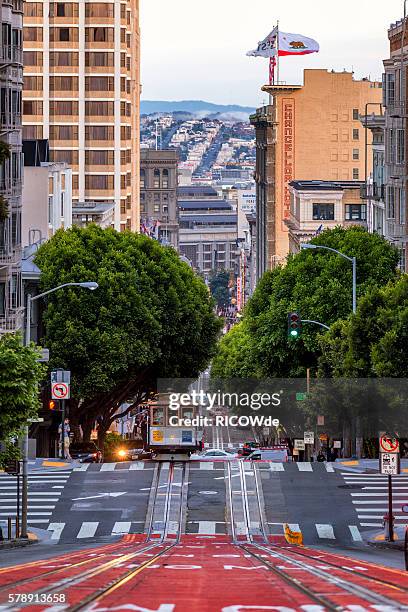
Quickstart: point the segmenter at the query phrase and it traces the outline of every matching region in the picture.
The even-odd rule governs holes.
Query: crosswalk
[[[352,499],[352,503],[357,515],[361,527],[370,528],[382,528],[383,524],[383,517],[388,511],[388,476],[375,473],[367,474],[365,473],[342,473],[346,485],[350,487],[350,494]],[[402,513],[402,506],[408,503],[408,475],[392,476],[393,492],[393,513],[395,517],[395,523],[400,525],[408,522],[408,514]]]
[[[55,541],[67,541],[80,540],[139,533],[143,533],[144,529],[144,521],[117,521],[113,523],[108,523],[105,521],[84,521],[76,524],[61,522],[50,522],[46,529],[50,535],[50,540]]]
[[[133,462],[117,462],[97,464],[85,463],[73,468],[73,472],[85,472],[89,471],[96,472],[131,471],[148,470],[153,470],[155,466],[155,462],[145,461],[135,461]]]
[[[42,526],[42,524],[48,524],[57,503],[62,495],[62,491],[70,476],[71,471],[43,472],[37,473],[29,473],[28,478],[28,524]],[[0,525],[4,525],[7,521],[8,516],[14,519],[17,513],[17,477],[6,474],[0,474]],[[20,508],[21,506],[21,477],[20,479]]]

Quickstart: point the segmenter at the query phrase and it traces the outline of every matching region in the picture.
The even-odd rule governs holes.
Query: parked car
[[[245,460],[263,460],[275,462],[288,462],[289,455],[287,448],[259,448],[252,452],[249,456],[245,457]]]
[[[127,461],[148,459],[152,459],[152,454],[150,451],[146,451],[142,448],[124,448],[122,447],[117,450],[115,459],[119,461]]]
[[[72,458],[73,459],[79,460],[80,463],[98,463],[102,462],[102,453],[99,449],[94,442],[80,442],[78,443],[72,443],[70,446],[69,451]]]
[[[194,460],[207,461],[205,460],[212,461],[217,459],[220,460],[232,460],[237,459],[237,453],[226,450],[218,449],[207,449],[200,453],[195,453],[190,456],[190,459]]]

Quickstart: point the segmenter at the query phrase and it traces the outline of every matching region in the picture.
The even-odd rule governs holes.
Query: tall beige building
[[[372,112],[379,113],[382,100],[381,84],[367,79],[355,80],[352,73],[310,69],[304,71],[304,85],[294,85],[284,84],[265,86],[261,89],[271,95],[272,104],[261,108],[250,119],[256,130],[257,150],[256,181],[257,185],[257,279],[265,271],[285,262],[289,249],[289,224],[291,216],[291,196],[289,182],[294,181],[316,180],[323,181],[360,181],[365,179],[365,134],[360,121],[360,116]],[[369,155],[368,172],[372,171],[372,161]],[[371,144],[372,137],[370,132],[368,144]]]
[[[131,229],[139,232],[139,171],[140,59],[139,0],[109,0],[102,2],[74,1],[69,2],[39,0],[24,2],[24,78],[23,111],[24,138],[49,138],[51,161],[69,163],[73,170],[73,205],[90,201],[101,201],[115,203],[114,225],[117,230]]]

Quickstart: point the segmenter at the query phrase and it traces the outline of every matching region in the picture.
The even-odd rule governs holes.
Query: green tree
[[[46,333],[45,341],[51,355],[50,366],[70,369],[72,374],[72,399],[69,406],[72,425],[82,424],[85,438],[89,436],[94,420],[99,419],[100,445],[112,421],[149,398],[156,390],[157,378],[194,377],[207,366],[214,353],[221,322],[214,314],[212,300],[204,283],[178,257],[174,249],[162,247],[157,241],[129,232],[120,233],[92,225],[84,229],[74,228],[67,231],[61,230],[39,249],[36,261],[41,270],[41,288],[45,290],[66,282],[97,281],[100,287],[93,292],[73,288],[49,295],[44,318]],[[121,409],[123,402],[130,404],[126,409]]]
[[[289,256],[285,267],[279,267],[265,274],[245,310],[243,333],[247,339],[241,338],[242,360],[252,365],[253,372],[260,377],[304,377],[308,367],[316,368],[321,349],[319,339],[322,335],[322,329],[313,325],[305,324],[300,338],[291,341],[287,336],[287,317],[289,312],[298,311],[303,319],[316,320],[333,327],[333,333],[337,333],[336,342],[340,342],[341,334],[335,322],[347,317],[352,307],[352,271],[350,263],[336,254],[323,250],[313,250]],[[357,291],[359,299],[371,290],[384,285],[397,278],[398,251],[381,237],[375,234],[370,234],[361,227],[355,226],[347,229],[340,227],[325,231],[311,241],[315,244],[329,246],[357,259]],[[227,337],[219,347],[222,351],[228,342]],[[223,367],[221,362],[217,372],[220,377]],[[242,364],[237,356],[234,362]],[[224,354],[224,364],[229,363]],[[236,344],[232,343],[233,349],[237,350]]]
[[[210,277],[210,291],[218,306],[222,308],[228,306],[230,303],[229,289],[228,287],[230,276],[229,272],[225,270],[221,271],[213,272]]]
[[[29,418],[35,417],[40,406],[39,395],[39,385],[44,372],[44,366],[38,362],[39,353],[37,349],[32,346],[26,347],[22,345],[21,335],[17,334],[5,334],[0,337],[0,441],[7,443],[10,437],[17,435]],[[0,452],[0,464],[4,458]]]

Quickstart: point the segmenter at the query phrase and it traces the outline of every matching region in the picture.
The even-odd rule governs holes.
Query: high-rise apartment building
[[[21,265],[21,220],[23,157],[22,153],[21,102],[23,75],[22,52],[22,30],[23,4],[22,0],[3,0],[0,4],[1,26],[0,55],[0,100],[1,104],[0,123],[0,334],[21,329],[23,321]]]
[[[90,201],[112,202],[115,208],[114,223],[117,230],[131,229],[139,231],[139,142],[140,76],[139,0],[108,0],[103,2],[30,0],[24,3],[24,92],[23,96],[24,138],[49,138],[51,162],[68,162],[73,171],[73,204]]]
[[[400,267],[404,271],[408,271],[407,245],[408,241],[407,194],[408,168],[407,141],[408,95],[407,89],[408,43],[408,33],[406,25],[402,20],[390,26],[388,36],[390,43],[390,57],[384,61],[385,76],[384,81],[385,129],[384,133],[385,145],[385,170],[384,174],[385,196],[385,221],[384,234],[389,241],[399,248],[401,255]],[[402,40],[403,32],[405,32],[404,40]]]
[[[289,230],[291,199],[289,183],[294,180],[361,181],[365,175],[365,144],[364,131],[360,122],[360,115],[366,114],[367,104],[380,104],[382,100],[381,84],[367,79],[355,80],[352,73],[320,70],[304,70],[304,85],[294,85],[284,84],[264,86],[263,90],[271,95],[273,104],[260,108],[250,119],[256,130],[257,148],[256,182],[257,186],[257,279],[267,270],[284,263],[289,251]],[[371,171],[372,163],[370,158],[367,171]]]

